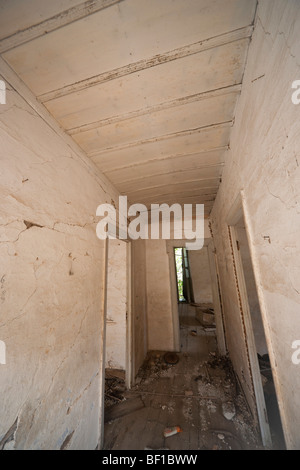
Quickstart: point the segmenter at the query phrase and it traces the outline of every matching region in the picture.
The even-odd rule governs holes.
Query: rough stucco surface
[[[114,369],[120,369],[125,370],[126,364],[126,336],[127,278],[126,242],[110,239],[108,247],[107,292],[107,312],[105,357],[106,367]]]
[[[219,264],[226,320],[226,331],[231,332],[227,339],[231,357],[245,389],[251,389],[245,346],[237,298],[226,220],[226,216],[239,191],[243,188],[249,221],[250,247],[254,256],[253,262],[259,274],[258,285],[264,307],[264,324],[267,329],[272,363],[275,371],[276,385],[288,447],[300,448],[299,430],[300,412],[298,394],[300,383],[300,366],[292,363],[292,341],[299,339],[300,325],[299,309],[300,300],[299,235],[300,227],[299,204],[300,179],[299,156],[300,141],[299,126],[300,105],[294,105],[291,100],[293,80],[299,79],[300,57],[299,41],[300,13],[298,1],[265,0],[259,3],[256,26],[249,52],[242,92],[236,111],[236,117],[231,139],[230,148],[219,193],[212,213],[213,231]]]
[[[102,306],[103,292],[104,243],[96,237],[95,222],[96,207],[103,202],[110,202],[116,195],[106,182],[97,176],[93,167],[66,144],[7,84],[7,104],[0,106],[1,189],[0,228],[1,286],[0,339],[6,343],[7,352],[6,365],[0,365],[0,441],[17,419],[17,428],[8,447],[19,449],[59,449],[70,435],[68,449],[95,449],[99,436],[99,414],[103,316]]]
[[[207,247],[204,247],[200,250],[193,250],[189,252],[190,273],[191,275],[193,288],[194,298],[195,303],[212,303],[212,297],[211,278],[208,257]]]

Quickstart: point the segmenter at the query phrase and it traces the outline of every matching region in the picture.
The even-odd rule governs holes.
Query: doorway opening
[[[240,298],[240,306],[245,332],[246,346],[248,350],[250,366],[253,379],[253,385],[255,394],[260,427],[263,444],[267,447],[272,447],[275,449],[285,449],[285,443],[277,397],[274,383],[273,374],[261,311],[248,239],[242,205],[236,213],[234,224],[229,227],[229,232],[231,240],[236,275]]]
[[[208,243],[200,250],[188,250],[184,247],[172,246],[174,273],[174,277],[171,279],[174,284],[174,296],[172,302],[173,307],[174,331],[178,331],[178,340],[180,330],[188,326],[191,328],[191,334],[195,334],[200,331],[215,334],[216,329],[215,304],[216,298],[213,287],[213,283],[211,262],[208,251]]]
[[[180,247],[178,248],[174,248],[174,252],[176,272],[177,298],[178,303],[190,303],[194,301],[193,290],[192,282],[190,272],[188,252],[185,248]]]
[[[194,327],[200,331],[202,329],[217,335],[218,341],[218,351],[221,356],[226,355],[226,347],[223,320],[222,302],[221,297],[220,287],[218,283],[218,274],[214,247],[212,239],[206,239],[203,247],[199,250],[186,250],[185,245],[185,241],[174,240],[167,243],[167,251],[169,258],[172,312],[174,339],[174,350],[181,351],[180,334],[180,329],[183,324],[187,324]],[[178,286],[178,279],[182,281],[183,286],[181,291],[181,282]],[[184,279],[185,275],[188,280],[188,284]]]
[[[131,325],[131,270],[130,272],[131,260],[130,243],[119,239],[109,239],[108,242],[106,274],[106,293],[105,349],[105,377],[104,400],[104,420],[107,421],[107,417],[110,409],[123,400],[125,391],[131,387],[132,383],[132,369],[131,352],[132,348]]]

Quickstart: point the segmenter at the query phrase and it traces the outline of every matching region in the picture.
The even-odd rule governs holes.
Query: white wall
[[[169,258],[167,254],[166,245],[166,240],[147,240],[146,245],[147,288],[147,304],[148,334],[148,346],[149,350],[161,350],[168,351],[174,349],[174,339],[171,296]]]
[[[115,369],[120,369],[125,370],[126,366],[126,320],[127,298],[127,259],[126,254],[127,246],[126,242],[112,239],[108,243],[108,257],[107,280],[107,308],[106,331],[105,362],[105,367]]]
[[[116,200],[117,194],[104,178],[100,178],[95,168],[82,153],[63,139],[57,126],[52,128],[11,87],[4,77],[7,87],[7,105],[0,105],[0,154],[1,164],[0,187],[0,276],[1,282],[0,339],[6,343],[6,365],[0,365],[0,441],[17,419],[17,429],[11,447],[18,449],[59,449],[68,435],[72,436],[68,447],[72,449],[95,449],[99,436],[103,318],[103,299],[104,243],[96,237],[95,210],[100,203]]]
[[[211,277],[208,256],[207,245],[200,250],[189,251],[190,274],[191,274],[193,288],[194,298],[195,303],[212,303],[212,294]]]
[[[227,343],[236,370],[251,402],[251,382],[235,283],[226,216],[240,190],[244,190],[247,229],[250,236],[250,250],[252,254],[265,327],[288,447],[300,448],[300,402],[299,396],[300,380],[300,366],[292,363],[292,342],[300,337],[300,241],[299,237],[300,229],[299,205],[300,199],[300,159],[299,155],[300,141],[299,125],[300,107],[292,103],[292,81],[299,79],[300,49],[300,15],[299,2],[295,0],[264,0],[259,2],[256,25],[249,51],[242,92],[238,105],[230,145],[230,150],[226,159],[222,182],[212,214],[212,226],[218,259],[226,319]]]

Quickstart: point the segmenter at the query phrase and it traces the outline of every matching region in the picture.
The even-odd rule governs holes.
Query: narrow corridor
[[[188,450],[255,449],[260,447],[260,443],[253,429],[251,416],[237,383],[229,362],[217,356],[215,332],[212,328],[204,328],[195,317],[195,307],[183,303],[179,306],[180,314],[181,352],[167,355],[164,351],[151,351],[139,372],[136,385],[124,394],[126,400],[114,406],[114,418],[105,425],[104,450],[145,450],[149,449]],[[166,439],[163,434],[164,429],[171,426],[179,426],[183,431]],[[131,404],[140,403],[139,409],[133,410]],[[118,406],[122,412],[118,418]],[[124,412],[128,402],[128,413]],[[175,362],[178,358],[176,365],[165,362]]]

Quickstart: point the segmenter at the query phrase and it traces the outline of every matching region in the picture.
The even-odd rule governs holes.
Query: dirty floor
[[[177,354],[178,363],[174,364],[167,363],[166,358],[171,361],[177,357],[165,357],[166,351],[150,351],[139,372],[136,385],[129,391],[124,391],[122,402],[118,397],[118,403],[107,408],[104,444],[104,450],[145,450],[149,449],[184,450],[232,450],[261,448],[261,443],[252,426],[252,419],[243,396],[239,388],[228,360],[217,357],[215,329],[203,327],[195,317],[195,307],[185,304],[179,307],[180,315],[181,352]],[[179,426],[183,432],[165,438],[163,434],[166,427]]]

